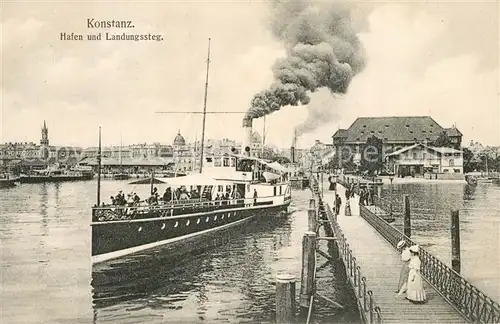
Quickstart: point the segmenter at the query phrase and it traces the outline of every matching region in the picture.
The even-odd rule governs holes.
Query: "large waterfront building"
[[[358,117],[348,129],[340,129],[332,136],[334,149],[338,152],[342,150],[349,153],[353,158],[354,163],[359,164],[361,159],[363,146],[367,143],[368,138],[374,136],[382,141],[382,153],[384,156],[389,153],[411,146],[418,143],[429,144],[435,141],[442,134],[446,134],[456,150],[461,149],[462,136],[461,132],[454,126],[451,128],[444,128],[428,116],[411,116],[407,117]]]

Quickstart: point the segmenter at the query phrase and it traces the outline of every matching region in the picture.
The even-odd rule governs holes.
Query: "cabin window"
[[[222,185],[218,185],[218,192],[223,192],[223,186]]]
[[[231,185],[226,185],[226,191],[227,193],[231,193]]]
[[[282,195],[282,186],[279,187],[280,191],[279,189],[279,194]]]
[[[217,167],[221,167],[222,163],[221,165],[221,158],[216,158],[215,161],[214,166]]]
[[[223,166],[225,167],[229,167],[229,158],[223,158]]]
[[[275,186],[274,185],[273,190],[274,194],[272,195],[276,196],[277,194],[277,187]]]
[[[231,167],[235,167],[235,160],[236,159],[232,158],[230,160],[230,165]]]
[[[207,162],[211,163],[213,160],[211,157],[207,157],[206,159],[206,163]]]

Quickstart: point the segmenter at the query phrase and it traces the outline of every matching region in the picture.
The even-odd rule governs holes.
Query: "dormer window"
[[[406,124],[405,127],[408,128],[409,128],[409,124]]]
[[[363,128],[366,128],[366,125],[363,125]]]

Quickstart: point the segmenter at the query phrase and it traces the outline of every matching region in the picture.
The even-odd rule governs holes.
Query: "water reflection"
[[[169,319],[178,315],[178,320],[196,320],[210,318],[214,321],[227,317],[256,319],[267,316],[273,311],[273,307],[262,307],[267,301],[273,301],[274,293],[271,283],[265,282],[270,270],[266,264],[266,249],[277,250],[283,248],[283,242],[290,242],[290,219],[278,218],[261,223],[253,223],[243,228],[218,233],[216,239],[212,238],[197,243],[201,249],[188,255],[179,255],[182,247],[168,248],[161,247],[154,250],[116,260],[105,264],[92,266],[92,279],[94,312],[97,322],[105,321],[110,314],[115,321],[117,314],[132,308],[135,311],[154,308],[170,310]],[[238,303],[246,305],[238,311],[233,310]]]

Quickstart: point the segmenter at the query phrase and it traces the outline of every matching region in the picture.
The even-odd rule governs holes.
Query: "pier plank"
[[[358,196],[351,198],[350,203],[352,216],[344,216],[345,196],[345,187],[338,185],[337,192],[343,200],[341,213],[338,217],[339,224],[361,269],[362,275],[366,277],[367,289],[372,290],[375,302],[381,308],[382,323],[467,323],[467,321],[430,286],[424,280],[424,285],[428,300],[426,304],[413,304],[402,297],[397,297],[395,291],[397,287],[401,266],[400,255],[377,231],[360,216],[358,201]],[[324,190],[324,201],[331,206],[334,199],[335,191]]]

